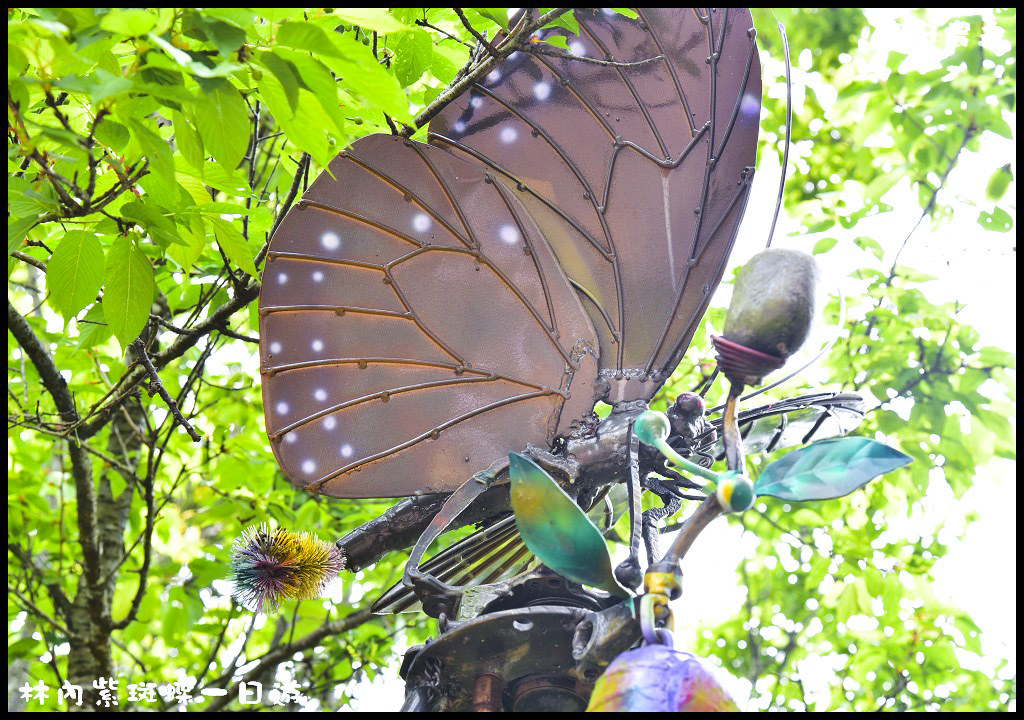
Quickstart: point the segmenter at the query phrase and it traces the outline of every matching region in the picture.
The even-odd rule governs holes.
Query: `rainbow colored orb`
[[[619,655],[608,667],[596,683],[587,712],[736,712],[739,708],[707,668],[693,655],[657,644],[643,646]]]

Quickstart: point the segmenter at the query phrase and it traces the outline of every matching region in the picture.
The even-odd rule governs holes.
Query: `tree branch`
[[[253,283],[210,315],[206,321],[190,329],[185,330],[181,336],[164,351],[153,356],[151,360],[155,369],[160,370],[195,346],[201,338],[220,327],[237,311],[259,297],[260,283]],[[133,369],[126,373],[118,383],[123,386],[122,393],[94,413],[98,416],[90,423],[82,423],[77,429],[79,437],[86,439],[98,433],[110,420],[113,414],[132,394],[132,390],[147,374],[147,369],[137,364]]]
[[[136,339],[132,344],[138,353],[140,362],[147,372],[150,379],[149,393],[157,392],[164,401],[173,416],[184,428],[194,442],[200,442],[202,438],[182,415],[174,400],[169,394],[161,381],[157,372],[145,349],[145,343],[140,339]]]
[[[238,682],[245,682],[258,677],[295,654],[316,647],[325,637],[346,633],[377,617],[366,608],[353,613],[341,620],[327,623],[300,640],[275,647],[260,658],[257,664],[240,678]],[[230,694],[216,699],[210,705],[206,712],[217,712],[223,710],[233,699]],[[220,677],[218,680],[231,680],[230,675]]]
[[[95,587],[99,577],[99,558],[96,516],[96,499],[92,476],[92,465],[90,457],[80,444],[78,438],[72,434],[67,438],[77,501],[77,521],[86,579],[91,587]],[[8,328],[39,374],[44,386],[52,398],[65,424],[74,425],[79,419],[75,405],[66,381],[58,370],[51,354],[36,335],[23,316],[19,313],[8,300]]]
[[[492,56],[498,56],[498,50],[488,40],[488,39],[473,27],[464,13],[461,8],[455,7],[453,9],[465,28],[488,52]]]

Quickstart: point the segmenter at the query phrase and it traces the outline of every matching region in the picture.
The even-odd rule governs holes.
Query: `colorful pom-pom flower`
[[[308,533],[294,533],[282,528],[270,531],[265,524],[244,530],[232,549],[231,557],[234,580],[234,594],[240,603],[254,612],[274,612],[284,600],[317,598],[344,567],[344,553],[333,544],[325,542]]]

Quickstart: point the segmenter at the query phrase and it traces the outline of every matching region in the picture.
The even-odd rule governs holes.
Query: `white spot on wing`
[[[323,424],[324,428],[329,431],[334,429],[336,427],[337,423],[336,419],[332,416],[328,416],[328,417],[324,419]]]
[[[511,127],[504,127],[500,133],[500,141],[508,145],[517,139],[518,134],[515,128]]]
[[[270,342],[269,349],[270,353],[275,354],[280,353],[282,349],[281,343],[277,341]]]
[[[288,277],[286,273],[280,272],[277,277],[277,282],[282,285],[287,283]]]
[[[488,83],[495,83],[499,81],[501,77],[501,74],[499,70],[495,69],[490,72],[485,78]]]
[[[470,103],[471,107],[475,108],[479,108],[483,103],[483,98],[479,96],[475,96],[471,98]]]
[[[504,242],[508,244],[514,244],[519,241],[520,237],[518,229],[513,225],[503,225],[499,230],[499,238]]]
[[[318,283],[323,281],[324,277],[323,272],[319,271],[314,271],[312,274],[312,280]]]
[[[340,453],[343,458],[348,458],[352,456],[354,452],[354,450],[351,445],[346,443],[340,447]]]
[[[749,93],[745,93],[741,101],[740,108],[740,112],[745,115],[755,115],[759,113],[760,103],[758,99],[753,95]]]
[[[585,46],[581,40],[575,40],[569,43],[569,50],[572,55],[579,57],[586,56],[586,50]]]
[[[466,127],[466,123],[462,120],[457,120],[454,125],[453,128],[455,132],[460,133],[465,132]]]
[[[311,348],[314,352],[318,352],[318,353],[322,351],[324,347],[322,340],[318,339],[314,339],[311,343]]]
[[[314,391],[313,395],[315,399],[319,402],[325,402],[327,399],[327,392],[324,388],[319,388]]]
[[[339,248],[341,243],[340,237],[335,232],[325,232],[321,237],[321,243],[324,248],[328,250],[335,250]]]
[[[533,93],[537,100],[542,101],[547,100],[551,92],[551,86],[546,82],[539,82],[534,85]]]
[[[424,232],[428,230],[432,223],[428,215],[424,213],[419,213],[414,216],[412,224],[414,229],[418,232]]]
[[[276,408],[277,413],[283,415],[288,413],[289,407],[287,403],[283,401],[277,403]]]
[[[298,440],[296,432],[291,432],[284,435],[283,439],[285,443],[290,444],[295,444]]]
[[[316,463],[311,459],[306,459],[302,464],[301,468],[303,473],[307,475],[312,475],[316,470]]]

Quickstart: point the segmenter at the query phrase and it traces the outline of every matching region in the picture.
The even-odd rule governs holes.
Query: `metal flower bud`
[[[661,644],[652,644],[622,653],[608,667],[596,684],[588,708],[588,712],[736,712],[739,708],[711,673],[696,657]]]
[[[716,488],[716,496],[721,506],[725,512],[742,512],[750,509],[756,500],[756,496],[753,484],[749,478],[742,474],[735,472],[728,472],[721,475]]]
[[[713,341],[719,354],[719,363],[728,378],[734,382],[745,384],[757,384],[763,376],[780,367],[807,339],[815,312],[815,299],[819,273],[814,259],[805,253],[787,249],[768,249],[757,254],[740,270],[726,319],[724,337],[714,337]]]

